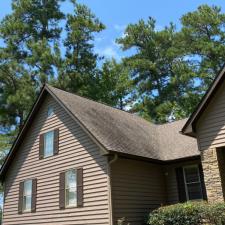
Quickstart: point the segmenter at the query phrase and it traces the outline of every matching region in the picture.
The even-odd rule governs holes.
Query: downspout
[[[112,196],[112,191],[111,176],[111,165],[116,162],[118,158],[118,154],[115,153],[113,158],[108,161],[108,173],[109,179],[108,177],[109,181],[108,179],[109,188],[108,186],[109,194],[109,201],[110,217],[110,225],[113,225],[113,211]]]
[[[116,162],[118,158],[118,154],[115,153],[113,158],[110,160],[109,161],[109,165],[110,165],[115,162]]]

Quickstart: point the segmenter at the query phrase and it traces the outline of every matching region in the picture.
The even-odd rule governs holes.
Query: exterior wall
[[[128,223],[129,221],[131,225],[141,225],[146,215],[152,210],[160,206],[166,202],[166,197],[165,182],[163,170],[162,166],[153,164],[148,162],[125,159],[119,158],[116,162],[111,165],[111,177],[112,195],[113,213],[113,217],[114,225],[116,225],[118,219],[125,217]]]
[[[4,214],[3,225],[29,225],[34,224],[51,225],[94,224],[103,225],[110,224],[110,205],[109,207],[110,198],[108,189],[109,185],[108,166],[107,159],[101,155],[98,147],[89,137],[84,131],[64,110],[60,105],[48,95],[32,124],[32,125],[22,144],[18,150],[7,174],[5,182],[5,193]],[[84,206],[81,208],[73,208],[62,210],[59,209],[59,173],[64,170],[77,167],[83,167],[84,175]],[[19,183],[25,179],[31,178],[37,178],[37,204],[35,213],[25,213],[21,215],[18,214],[18,205]],[[39,160],[39,134],[59,127],[59,154],[45,159]],[[47,119],[47,108],[49,105],[53,106],[55,115]]]
[[[218,160],[222,157],[217,154],[217,149],[225,146],[225,99],[225,82],[220,88],[212,99],[206,110],[203,113],[196,126],[196,130],[199,147],[202,157],[202,162],[205,179],[206,187],[208,198],[208,200],[212,202],[217,201],[223,201],[224,199],[223,193],[223,189],[225,189],[225,185],[220,183],[222,182],[220,174],[220,167],[224,166]],[[225,149],[220,150],[224,151]]]
[[[170,204],[174,204],[179,203],[179,197],[178,190],[177,186],[176,173],[175,169],[179,167],[183,167],[184,166],[200,164],[200,160],[194,160],[190,161],[171,164],[167,166],[164,166],[164,171],[166,184],[166,188],[167,196],[166,203],[170,205]]]
[[[213,98],[205,111],[201,116],[196,126],[198,142],[199,144],[199,149],[202,151],[213,148],[216,148],[225,146],[225,92],[225,81],[224,83]]]
[[[224,189],[225,185],[225,149],[223,148],[218,148],[217,151],[217,155],[219,167],[221,180],[223,195],[224,198],[225,196],[225,187]]]
[[[222,163],[220,160],[219,154],[217,154],[217,150],[216,148],[212,148],[205,151],[202,151],[201,157],[202,159],[202,164],[205,177],[205,182],[207,193],[208,199],[210,202],[219,201],[223,201],[223,195],[222,180],[220,174],[220,163]]]

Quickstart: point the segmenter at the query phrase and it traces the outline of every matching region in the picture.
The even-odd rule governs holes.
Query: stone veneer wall
[[[212,149],[205,150],[201,152],[202,165],[204,174],[205,186],[206,186],[207,196],[209,202],[220,202],[224,201],[224,197],[222,185],[222,181],[220,167],[222,161],[221,160],[220,154],[217,154],[217,149],[215,148],[210,148]],[[223,168],[225,168],[224,165]]]
[[[224,200],[225,198],[225,148],[218,148],[217,151],[218,165],[219,163],[220,174],[222,186]]]

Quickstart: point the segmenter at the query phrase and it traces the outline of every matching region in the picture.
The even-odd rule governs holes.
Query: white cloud
[[[122,59],[121,58],[121,55],[120,55],[115,47],[116,46],[107,46],[104,48],[100,49],[98,48],[95,50],[97,54],[100,54],[98,55],[103,56],[108,59],[114,58],[118,60]]]
[[[120,49],[120,44],[119,44],[114,40],[112,40],[112,45],[118,49]]]
[[[96,42],[100,42],[104,39],[101,37],[96,37],[95,40]]]
[[[115,30],[120,31],[124,31],[126,27],[126,25],[123,25],[115,24],[114,27]]]
[[[109,46],[107,47],[102,50],[102,54],[107,58],[116,58],[116,59],[120,58],[119,54],[117,52],[113,47]]]
[[[129,35],[127,33],[123,33],[121,37],[124,38]]]

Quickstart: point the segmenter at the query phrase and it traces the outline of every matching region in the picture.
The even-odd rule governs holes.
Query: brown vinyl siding
[[[4,214],[3,225],[30,225],[34,224],[53,225],[63,225],[82,224],[103,225],[110,224],[108,181],[109,182],[107,158],[101,155],[99,148],[86,133],[65,111],[54,99],[48,95],[42,106],[38,112],[22,144],[18,150],[7,173],[5,181],[5,193]],[[83,207],[72,208],[61,210],[59,208],[59,177],[61,172],[72,168],[83,168]],[[22,180],[37,178],[37,190],[36,213],[28,213],[18,214],[19,185]],[[39,135],[48,131],[56,129],[59,128],[59,150],[58,154],[44,159],[39,160]],[[54,115],[47,119],[47,110],[48,106],[53,106],[54,110]]]
[[[112,193],[113,215],[113,224],[116,225],[119,218],[125,217],[131,225],[138,225],[142,224],[145,216],[152,210],[156,208],[165,203],[165,187],[163,170],[162,166],[153,164],[148,162],[132,160],[130,159],[119,159],[111,165],[111,179]]]
[[[218,91],[210,103],[205,111],[201,116],[196,126],[197,130],[197,134],[199,146],[200,150],[205,150],[211,148],[217,147],[221,147],[225,146],[225,100],[224,102],[225,96],[225,83],[223,83]]]

